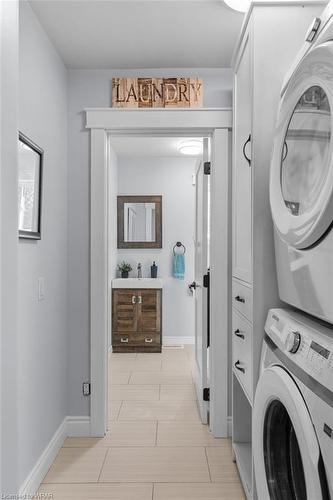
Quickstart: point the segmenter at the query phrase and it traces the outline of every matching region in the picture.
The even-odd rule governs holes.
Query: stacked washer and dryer
[[[277,273],[280,298],[293,308],[269,310],[262,352],[260,376],[256,391],[254,409],[253,449],[258,500],[322,500],[333,499],[333,198],[333,144],[332,140],[333,122],[333,6],[331,2],[309,32],[307,43],[302,49],[283,87],[271,165],[270,200],[275,229],[275,246]]]

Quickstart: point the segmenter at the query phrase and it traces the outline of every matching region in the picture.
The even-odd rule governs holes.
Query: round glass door
[[[264,369],[259,379],[256,390],[253,413],[253,432],[252,447],[255,469],[256,485],[259,500],[311,500],[318,499],[327,500],[326,477],[322,462],[318,439],[307,407],[295,381],[283,367],[274,365]],[[275,358],[270,359],[270,352],[267,356],[270,362],[275,363]]]
[[[333,124],[333,84],[332,80],[333,68],[333,43],[331,42],[319,46],[310,51],[297,67],[290,79],[281,99],[274,141],[270,175],[270,201],[274,223],[280,238],[289,245],[298,249],[307,249],[318,243],[333,222],[333,145],[331,139]]]
[[[293,216],[299,216],[312,210],[327,180],[329,170],[331,129],[331,111],[326,92],[319,86],[312,86],[305,91],[299,100],[292,114],[286,134],[282,151],[281,168],[281,190],[285,205]]]
[[[265,465],[268,489],[271,500],[307,500],[306,484],[302,459],[296,433],[293,424],[285,407],[279,400],[274,400],[270,404],[266,411],[264,429],[264,436],[263,440],[265,461]]]

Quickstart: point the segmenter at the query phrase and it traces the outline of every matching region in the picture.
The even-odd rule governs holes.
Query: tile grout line
[[[207,447],[204,447],[205,454],[208,470],[211,484],[212,482],[213,484],[211,473],[208,457],[207,452]]]
[[[124,400],[123,402],[122,400],[120,405],[119,408],[115,421],[118,421],[119,419],[120,414],[123,404]]]
[[[107,456],[109,452],[109,449],[111,448],[106,448],[106,451],[103,462],[102,463],[100,471],[98,476],[97,483],[99,483],[102,471],[106,461]]]
[[[155,492],[155,483],[153,483],[152,486],[152,500],[154,500]]]

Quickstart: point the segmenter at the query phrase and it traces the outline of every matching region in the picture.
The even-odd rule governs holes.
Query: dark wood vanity
[[[162,290],[153,288],[138,289],[130,288],[114,288],[112,292],[113,307],[112,316],[112,344],[113,352],[161,352],[162,340]]]

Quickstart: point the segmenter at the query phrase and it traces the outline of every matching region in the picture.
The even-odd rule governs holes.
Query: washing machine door
[[[303,398],[297,386],[292,378],[282,367],[275,366],[265,369],[259,380],[255,397],[253,421],[253,450],[257,491],[259,500],[320,500],[326,497],[326,493],[322,491],[320,472],[320,450],[312,422]]]
[[[270,198],[273,220],[280,237],[288,244],[299,249],[304,249],[316,244],[332,224],[333,216],[333,161],[331,136],[333,127],[333,42],[327,42],[310,51],[305,57],[293,75],[281,100],[271,164],[270,187]]]

